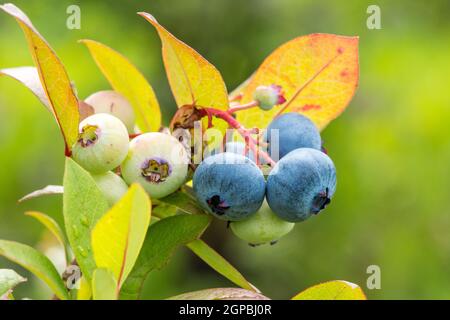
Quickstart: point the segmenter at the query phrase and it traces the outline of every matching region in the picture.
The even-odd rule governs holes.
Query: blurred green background
[[[159,39],[150,25],[135,13],[139,11],[150,12],[175,35],[195,48],[221,71],[230,90],[248,77],[269,53],[279,45],[297,36],[317,32],[360,36],[360,84],[356,95],[345,113],[324,130],[323,137],[338,170],[338,189],[333,202],[324,213],[299,225],[276,245],[251,248],[228,232],[223,223],[215,223],[204,238],[228,259],[254,284],[270,297],[280,299],[289,298],[306,287],[327,280],[344,279],[361,285],[370,299],[450,299],[450,211],[447,204],[450,194],[450,96],[449,92],[450,56],[450,1],[406,1],[224,0],[74,1],[58,0],[34,1],[16,0],[15,4],[23,9],[57,52],[75,83],[81,98],[108,86],[83,45],[77,43],[77,39],[88,38],[100,41],[123,53],[140,68],[154,88],[168,122],[175,108],[162,64]],[[23,215],[26,210],[41,210],[61,222],[61,196],[46,197],[19,204],[16,199],[47,184],[61,184],[63,170],[63,144],[57,127],[51,116],[28,90],[14,80],[0,76],[0,238],[19,241],[41,248],[48,248],[50,239],[36,221]],[[146,283],[145,298],[164,298],[187,291],[232,285],[183,248],[176,253],[166,269],[151,274]],[[13,19],[1,12],[0,17],[0,68],[33,64],[21,30]],[[17,288],[16,297],[48,298],[50,294],[41,282],[23,270],[14,267],[31,280]],[[367,30],[367,6],[375,3],[381,7],[382,30]],[[81,30],[67,30],[66,7],[77,3],[81,8]],[[381,269],[381,290],[366,289],[368,265],[378,265]],[[0,268],[13,266],[0,257]],[[51,256],[55,250],[46,250]]]

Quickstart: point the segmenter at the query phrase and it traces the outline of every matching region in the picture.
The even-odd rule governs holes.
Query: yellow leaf
[[[242,274],[224,258],[212,248],[201,239],[197,239],[187,244],[186,246],[201,259],[217,272],[225,277],[242,288],[247,290],[260,292],[259,290],[246,280]]]
[[[83,275],[80,280],[80,286],[78,290],[77,289],[76,299],[79,300],[88,300],[91,298],[92,294],[92,289],[89,281]]]
[[[361,288],[357,285],[349,282],[340,280],[336,280],[323,283],[313,286],[301,292],[292,298],[292,300],[365,300],[367,299],[364,293]]]
[[[182,106],[188,104],[193,104],[205,107],[212,107],[225,110],[228,106],[228,100],[227,91],[223,80],[218,70],[197,52],[174,36],[158,23],[154,17],[147,13],[138,13],[155,27],[161,39],[163,47],[163,58],[170,85],[178,106]]]
[[[67,240],[62,230],[56,221],[51,217],[40,212],[34,211],[29,211],[24,214],[34,218],[37,220],[47,228],[53,235],[64,249],[65,252],[66,262],[70,264],[70,256],[71,256],[68,244],[67,245]]]
[[[217,69],[197,52],[186,44],[179,40],[158,23],[153,16],[144,12],[138,13],[154,26],[158,33],[162,43],[162,51],[165,68],[170,86],[178,107],[185,105],[194,105],[198,107],[211,107],[222,110],[228,109],[228,96],[226,87],[221,75]],[[213,119],[213,125],[218,129],[222,130],[228,126],[222,119]]]
[[[257,108],[242,111],[238,113],[238,119],[245,127],[254,127],[265,128],[276,115],[281,112],[298,112],[308,117],[321,129],[343,112],[353,96],[357,87],[359,74],[358,51],[358,37],[348,37],[329,34],[313,34],[299,37],[282,45],[267,57],[251,79],[249,84],[244,88],[241,103],[244,104],[253,100],[253,93],[258,85],[270,85],[274,84],[282,86],[287,102],[268,111],[262,111]]]
[[[135,112],[139,129],[143,132],[158,131],[161,125],[161,114],[160,107],[152,87],[141,73],[129,60],[119,53],[107,46],[98,42],[91,40],[80,40],[89,50],[96,63],[115,91],[120,93],[127,98],[133,107]]]
[[[77,141],[79,117],[78,102],[72,88],[70,80],[63,65],[53,50],[32,24],[29,18],[18,8],[12,4],[0,5],[1,9],[15,18],[24,32],[37,69],[39,74],[40,79],[46,95],[52,108],[53,113],[61,129],[66,146],[66,153],[70,153],[71,146]]]
[[[151,206],[150,199],[141,186],[137,184],[133,184],[119,202],[106,213],[98,222],[92,231],[92,237],[91,239],[95,262],[98,268],[105,268],[111,270],[117,282],[117,290],[119,290],[135,263],[143,243],[150,222],[151,210]]]
[[[117,282],[112,273],[109,269],[103,268],[99,268],[94,270],[93,274],[92,285],[92,294],[93,300],[117,300],[118,296],[117,287]]]

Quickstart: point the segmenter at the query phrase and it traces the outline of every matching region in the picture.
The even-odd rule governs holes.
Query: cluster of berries
[[[336,189],[336,174],[333,162],[322,150],[321,137],[315,125],[307,118],[297,113],[285,113],[274,118],[261,138],[268,149],[265,158],[255,149],[248,149],[248,143],[233,141],[208,154],[196,168],[193,177],[193,188],[199,204],[208,212],[220,219],[230,222],[231,229],[238,237],[253,245],[275,242],[293,229],[295,223],[308,219],[311,215],[319,213],[330,201]],[[95,113],[82,121],[79,126],[79,138],[72,150],[73,159],[91,173],[110,204],[114,204],[126,191],[129,184],[139,182],[152,198],[162,198],[176,191],[191,177],[189,169],[193,167],[190,151],[191,144],[183,143],[169,132],[157,132],[136,134],[134,111],[126,99],[114,91],[101,91],[92,95],[84,101],[93,107]],[[265,111],[285,101],[278,86],[258,87],[255,93],[255,104]],[[271,169],[267,176],[263,174],[262,167]]]
[[[111,205],[118,201],[126,192],[129,184],[140,183],[150,196],[155,199],[167,196],[175,191],[185,183],[188,170],[189,156],[183,145],[173,136],[165,133],[155,132],[140,134],[130,140],[135,134],[135,114],[130,104],[123,96],[113,91],[100,91],[87,98],[85,102],[93,108],[95,113],[82,121],[79,126],[79,138],[72,149],[72,156],[74,160],[91,173],[101,191]]]
[[[336,171],[333,162],[322,150],[322,143],[319,131],[311,120],[297,113],[286,113],[274,118],[264,133],[263,138],[272,159],[279,159],[266,178],[256,163],[265,164],[265,159],[247,148],[246,144],[241,142],[227,142],[224,152],[215,154],[207,158],[198,166],[193,179],[194,190],[199,202],[206,210],[220,219],[230,221],[230,226],[235,235],[253,245],[268,243],[274,243],[293,229],[295,223],[303,221],[320,212],[329,203],[336,189]],[[268,110],[284,101],[278,86],[258,87],[254,96],[261,109]]]
[[[314,124],[308,118],[296,113],[286,113],[274,119],[265,133],[264,137],[269,147],[269,153],[274,159],[274,149],[279,151],[279,160],[266,178],[261,170],[255,163],[255,154],[246,150],[245,144],[240,142],[230,142],[226,144],[225,152],[212,155],[204,160],[198,167],[194,175],[194,190],[200,203],[206,210],[220,219],[231,221],[230,227],[236,235],[253,245],[274,242],[292,230],[295,222],[301,222],[318,213],[328,204],[335,191],[336,185],[336,172],[333,162],[321,149],[321,140],[320,135]],[[275,142],[271,140],[272,135],[268,133],[275,129],[279,136]],[[274,143],[279,147],[271,148]]]

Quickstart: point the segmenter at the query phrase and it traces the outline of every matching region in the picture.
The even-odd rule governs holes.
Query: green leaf
[[[209,289],[190,292],[175,296],[168,299],[169,300],[270,300],[269,298],[261,294],[256,292],[238,288],[215,288],[213,289]]]
[[[159,202],[170,205],[175,207],[183,212],[190,214],[206,214],[204,210],[199,206],[195,199],[193,199],[186,191],[180,190],[168,196],[157,200]]]
[[[117,300],[117,282],[115,279],[114,274],[110,270],[103,268],[99,268],[94,271],[93,275],[92,284],[92,292],[94,300]]]
[[[365,300],[367,299],[364,293],[361,288],[357,285],[349,282],[340,280],[336,280],[323,283],[313,286],[301,292],[292,298],[292,300]]]
[[[38,71],[35,67],[23,66],[25,67],[20,67],[4,69],[0,70],[0,75],[5,75],[10,77],[18,81],[27,87],[43,104],[50,112],[52,112],[52,108],[48,99],[45,93],[45,91],[40,80]]]
[[[63,65],[53,50],[32,24],[29,18],[19,8],[12,4],[6,4],[0,6],[3,11],[14,17],[24,32],[43,87],[52,109],[54,115],[60,127],[66,146],[66,154],[69,154],[72,146],[77,140],[78,134],[79,113],[78,108],[78,101],[75,95],[69,78]]]
[[[89,50],[96,63],[115,91],[119,92],[126,97],[133,107],[135,112],[138,126],[142,132],[159,131],[161,124],[161,114],[158,102],[154,92],[151,86],[140,72],[130,61],[120,54],[112,49],[98,42],[90,40],[80,40]]]
[[[247,281],[241,273],[226,260],[222,256],[200,239],[187,243],[187,247],[191,250],[206,263],[217,272],[225,277],[234,283],[242,288],[253,291],[258,291],[254,286]]]
[[[92,276],[92,273],[96,267],[91,246],[91,232],[97,222],[109,208],[108,204],[91,175],[71,159],[66,157],[64,180],[63,211],[64,214],[65,226],[68,239],[77,261],[84,276],[90,281]]]
[[[12,241],[0,240],[0,255],[18,264],[31,272],[46,283],[56,295],[60,299],[65,300],[69,298],[69,296],[63,281],[54,266],[48,258],[40,252],[29,246]]]
[[[139,256],[133,269],[121,289],[121,299],[136,299],[140,296],[141,287],[150,271],[162,268],[167,264],[174,251],[179,247],[200,237],[211,221],[210,217],[206,215],[192,215],[182,214],[163,219],[151,225],[148,232]]]
[[[128,191],[97,223],[92,232],[92,246],[96,263],[99,268],[106,268],[112,272],[118,284],[117,292],[131,271],[137,259],[145,238],[150,221],[151,211],[151,205],[150,200],[144,189],[138,184],[132,184]]]
[[[172,216],[176,215],[178,212],[178,208],[175,207],[161,202],[153,206],[152,211],[152,221],[154,218],[163,219]],[[156,198],[153,202],[157,201]]]
[[[32,192],[24,196],[20,199],[19,198],[19,202],[22,202],[34,198],[46,195],[60,194],[64,194],[64,190],[63,186],[53,185],[49,185],[43,188]]]
[[[27,279],[21,276],[13,270],[9,269],[0,269],[0,300],[5,299],[11,294],[14,287],[23,282],[27,281]]]
[[[47,228],[55,237],[64,249],[66,258],[66,263],[69,263],[71,259],[70,260],[70,255],[68,246],[66,238],[62,230],[56,221],[52,218],[40,212],[34,211],[30,211],[25,213],[27,216],[31,216],[37,220]]]

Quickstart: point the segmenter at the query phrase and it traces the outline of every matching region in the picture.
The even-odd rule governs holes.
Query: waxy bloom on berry
[[[124,124],[117,118],[108,114],[101,113],[90,116],[82,121],[79,126],[79,134],[78,141],[73,145],[72,154],[74,160],[87,170],[93,173],[104,173],[113,169],[119,166],[125,158],[128,152],[129,142],[128,132]]]

